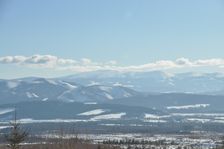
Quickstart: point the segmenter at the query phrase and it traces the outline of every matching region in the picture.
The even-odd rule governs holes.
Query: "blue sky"
[[[164,60],[174,61],[183,57],[191,60],[192,63],[200,59],[208,60],[215,59],[222,59],[224,55],[224,0],[124,0],[31,0],[0,0],[0,56],[2,59],[8,56],[19,56],[29,57],[36,55],[49,55],[64,59],[70,59],[81,62],[85,58],[91,59],[91,62],[98,63],[105,65],[110,61],[115,61],[122,67],[142,65]],[[23,64],[7,63],[0,63],[0,68],[4,70],[4,74],[0,74],[1,78],[13,77],[17,71],[18,76],[39,75],[39,69],[27,67]],[[42,68],[42,72],[46,72],[49,76],[56,73],[47,69]],[[65,73],[57,71],[56,75],[74,73],[67,68]]]

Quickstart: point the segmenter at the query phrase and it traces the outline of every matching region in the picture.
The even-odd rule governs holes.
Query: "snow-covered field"
[[[62,136],[65,138],[69,138],[76,137],[88,140],[90,140],[95,143],[101,143],[109,141],[119,142],[123,141],[124,142],[128,140],[132,140],[132,144],[129,141],[129,145],[139,145],[140,147],[144,145],[142,144],[137,144],[133,143],[134,141],[137,142],[157,142],[155,141],[161,142],[160,144],[155,146],[155,148],[161,147],[166,144],[166,148],[172,148],[174,149],[178,147],[178,146],[185,147],[189,146],[198,148],[201,147],[204,149],[208,149],[220,144],[221,142],[221,136],[224,134],[213,134],[202,132],[195,132],[193,133],[188,135],[164,134],[158,134],[154,135],[150,134],[132,133],[124,134],[120,133],[112,134],[74,134],[66,135]],[[60,137],[60,135],[54,134],[47,134],[40,136],[43,137],[52,138],[56,138]],[[143,146],[153,147],[153,143],[147,143]],[[121,147],[126,148],[128,144],[122,143],[124,144],[120,144]]]
[[[174,120],[179,123],[180,122],[184,123],[188,122],[193,123],[191,122],[200,123],[215,123],[224,124],[224,113],[172,113],[164,115],[159,115],[147,113],[144,114],[144,117],[128,117],[127,113],[125,112],[120,112],[114,113],[116,112],[110,112],[110,110],[106,109],[96,109],[94,110],[87,111],[77,114],[76,113],[77,117],[70,119],[62,118],[42,119],[34,119],[30,117],[20,119],[18,120],[22,123],[61,123],[65,122],[66,123],[85,122],[100,121],[103,123],[104,120],[108,120],[112,122],[111,124],[112,124],[118,120],[121,121],[131,120],[135,120],[139,122],[150,123],[166,123],[173,122]],[[2,115],[3,116],[8,113],[12,112],[15,110],[12,108],[8,108],[6,109],[0,109],[0,116]],[[6,119],[0,119],[0,124],[4,124],[10,121]],[[122,122],[120,122],[121,124],[122,126]]]

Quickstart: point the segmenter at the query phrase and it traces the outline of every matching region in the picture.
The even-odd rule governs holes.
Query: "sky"
[[[15,0],[0,0],[0,74],[0,78],[14,78],[30,76],[42,76],[51,77],[67,75],[74,73],[107,69],[111,70],[128,71],[150,71],[157,70],[181,72],[185,71],[224,72],[224,4],[224,0],[120,0]]]

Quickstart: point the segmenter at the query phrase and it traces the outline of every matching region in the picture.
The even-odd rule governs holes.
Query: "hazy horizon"
[[[34,76],[55,77],[68,75],[76,73],[103,70],[131,71],[135,72],[142,71],[147,71],[186,72],[223,72],[224,68],[224,57],[223,59],[224,39],[224,4],[222,0],[216,0],[180,1],[176,0],[172,1],[149,1],[145,0],[139,1],[130,0],[118,1],[103,1],[99,0],[93,1],[57,1],[49,0],[44,2],[24,0],[20,1],[12,0],[2,0],[0,3],[0,40],[2,41],[0,47],[0,68],[5,71],[0,72],[0,78],[16,78],[30,76]]]

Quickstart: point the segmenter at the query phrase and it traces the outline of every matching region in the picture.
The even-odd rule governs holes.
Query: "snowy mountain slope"
[[[127,98],[129,99],[123,99],[111,101],[108,101],[108,103],[113,104],[118,104],[132,106],[139,106],[153,108],[167,111],[180,112],[209,112],[220,111],[224,112],[223,106],[224,104],[224,96],[216,95],[204,95],[196,94],[176,93],[164,93],[160,94],[153,94],[143,95]]]
[[[59,95],[58,99],[65,100],[71,100],[83,102],[90,101],[100,101],[115,100],[121,98],[126,98],[139,95],[140,93],[128,88],[117,86],[109,86],[97,85],[93,85],[91,86],[84,86],[74,89],[64,92],[60,97]]]
[[[91,118],[100,119],[106,119],[106,117],[112,116],[116,117],[123,116],[134,119],[136,116],[140,117],[144,117],[144,113],[158,114],[159,115],[163,114],[163,112],[149,108],[143,108],[141,107],[120,105],[108,104],[103,103],[103,104],[88,105],[83,103],[77,102],[70,103],[57,101],[48,101],[44,102],[38,101],[29,101],[25,102],[22,102],[14,104],[8,104],[0,105],[0,121],[4,119],[11,118],[13,117],[14,113],[15,105],[16,107],[17,114],[19,119],[74,119],[86,119],[90,120]],[[118,114],[120,113],[124,113],[122,115]],[[95,117],[97,116],[102,116],[100,117]]]
[[[0,98],[1,104],[6,103],[10,103],[24,101],[29,100],[27,101],[37,100],[41,100],[46,98],[50,99],[54,99],[56,97],[60,95],[60,93],[66,90],[66,87],[52,80],[42,79],[44,78],[40,78],[29,81],[23,81],[19,79],[17,80],[4,80],[0,81]]]
[[[4,80],[0,80],[0,100],[1,104],[8,103],[12,103],[24,101],[29,101],[38,100],[42,101],[51,100],[57,100],[70,102],[75,101],[85,102],[86,101],[101,101],[112,100],[120,98],[126,98],[138,95],[139,93],[131,89],[125,87],[119,86],[92,85],[84,86],[71,82],[59,80],[52,79],[36,78],[28,78],[24,79]]]
[[[76,82],[84,85],[88,85],[93,83],[103,85],[110,85],[108,86],[118,85],[131,88],[138,91],[145,92],[157,92],[161,93],[168,92],[174,92],[197,93],[219,93],[224,90],[224,75],[221,73],[196,73],[192,72],[175,74],[158,71],[146,72],[128,72],[106,71],[98,71],[94,72],[90,72],[77,74],[65,77],[59,78],[71,82]]]

